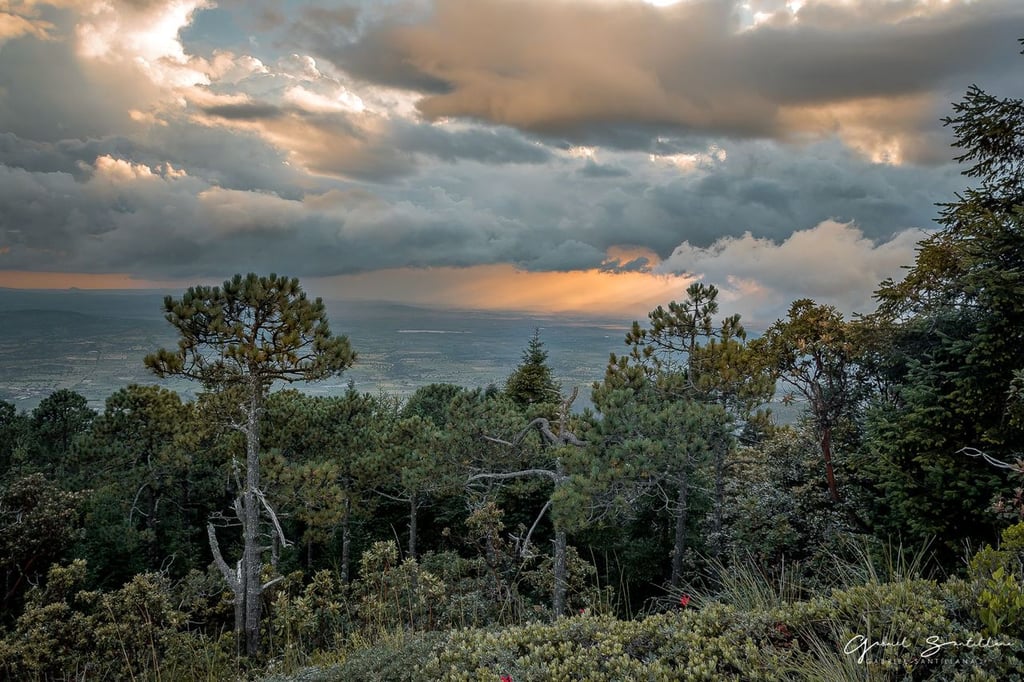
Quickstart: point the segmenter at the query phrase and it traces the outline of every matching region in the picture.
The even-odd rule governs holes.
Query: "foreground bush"
[[[1024,665],[1021,639],[1009,636],[990,636],[975,616],[974,591],[968,583],[956,580],[941,585],[933,581],[909,579],[893,583],[874,583],[835,591],[828,595],[759,610],[744,610],[714,601],[696,609],[694,604],[632,622],[583,614],[548,624],[537,623],[497,630],[476,629],[406,636],[353,653],[339,666],[305,673],[297,679],[332,681],[353,680],[440,680],[444,682],[495,682],[505,676],[517,682],[571,680],[776,680],[780,679],[859,680],[1017,680]]]
[[[139,574],[119,590],[108,592],[80,590],[86,576],[86,561],[77,560],[66,566],[55,566],[50,569],[44,586],[32,588],[28,593],[26,607],[11,631],[0,640],[0,678],[23,680],[134,679],[221,679],[233,669],[231,658],[222,644],[187,629],[187,616],[175,607],[169,581],[160,574]]]

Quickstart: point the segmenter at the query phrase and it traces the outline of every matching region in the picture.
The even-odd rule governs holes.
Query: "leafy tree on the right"
[[[1024,426],[1013,411],[1024,368],[1024,100],[997,98],[973,85],[944,123],[955,131],[958,162],[971,164],[963,173],[979,183],[940,208],[939,230],[920,242],[917,259],[902,282],[884,281],[876,295],[881,304],[876,315],[892,335],[884,340],[886,361],[879,366],[884,384],[891,387],[870,415],[869,426],[873,459],[869,462],[881,492],[882,517],[889,529],[922,538],[935,535],[951,550],[958,551],[964,538],[993,538],[995,530],[988,505],[1006,482],[984,463],[957,452],[966,447],[977,448],[1002,459],[1011,459],[1024,448]]]

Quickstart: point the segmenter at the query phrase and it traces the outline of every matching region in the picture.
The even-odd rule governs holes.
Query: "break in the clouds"
[[[912,261],[914,243],[932,224],[936,206],[964,186],[940,120],[972,82],[1005,96],[1020,96],[1018,38],[1024,31],[1024,5],[1014,0],[680,0],[399,0],[300,4],[222,0],[14,0],[0,4],[0,268],[15,282],[18,272],[118,275],[153,281],[215,280],[245,270],[286,272],[321,282],[327,295],[396,298],[453,305],[602,309],[640,314],[669,289],[698,277],[720,285],[736,310],[755,319],[769,319],[803,295],[864,311],[878,282]]]

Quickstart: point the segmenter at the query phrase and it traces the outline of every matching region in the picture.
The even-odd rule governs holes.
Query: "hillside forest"
[[[592,408],[574,409],[576,391],[554,381],[541,333],[525,339],[521,361],[501,384],[481,388],[432,383],[405,399],[350,391],[330,397],[303,394],[301,383],[342,375],[360,356],[295,278],[238,274],[218,287],[195,286],[163,304],[179,343],[146,356],[155,377],[187,377],[203,390],[193,402],[155,384],[118,389],[97,414],[75,391],[58,390],[28,413],[0,401],[0,673],[8,679],[637,680],[816,679],[1021,680],[1024,650],[1024,103],[971,88],[947,120],[968,186],[938,209],[938,228],[925,236],[904,278],[879,283],[876,310],[850,318],[809,298],[793,301],[786,315],[755,339],[719,301],[715,285],[699,282],[634,324],[592,388]],[[769,411],[778,398],[803,408],[797,423],[779,426]]]

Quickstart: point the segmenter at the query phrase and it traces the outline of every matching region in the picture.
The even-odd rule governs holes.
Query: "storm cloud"
[[[753,30],[741,30],[739,1],[693,0],[662,9],[641,3],[551,2],[544,0],[439,0],[430,16],[417,24],[397,17],[373,26],[354,44],[320,47],[338,66],[372,82],[415,89],[425,93],[417,106],[426,118],[469,117],[532,131],[581,139],[590,131],[642,123],[656,130],[784,140],[825,136],[837,131],[856,137],[862,125],[880,137],[900,140],[913,158],[929,158],[923,138],[936,127],[937,95],[952,86],[960,90],[963,78],[1006,60],[1018,35],[1024,6],[1011,0],[976,3],[809,3],[793,15],[783,11]]]
[[[504,271],[518,272],[514,287],[562,286],[573,273],[630,284],[615,300],[624,307],[645,280],[660,295],[666,283],[701,277],[719,285],[737,309],[781,310],[795,296],[819,297],[851,311],[870,305],[872,288],[913,258],[913,244],[934,225],[935,206],[966,186],[941,120],[972,82],[1005,96],[1021,96],[1019,44],[1024,5],[1014,0],[805,0],[688,0],[660,7],[640,0],[400,0],[304,4],[300,10],[274,3],[115,0],[101,4],[31,0],[0,8],[0,270],[76,273],[124,273],[142,279],[216,279],[237,271],[269,270],[320,279],[393,272],[443,278],[486,271],[486,286],[497,286]]]

